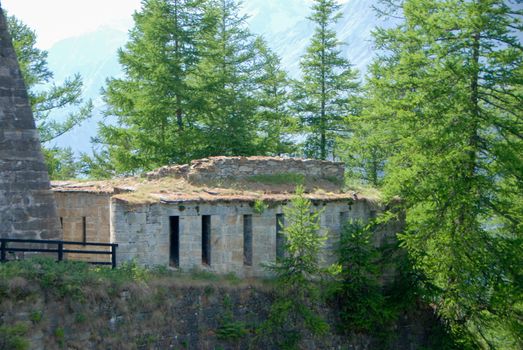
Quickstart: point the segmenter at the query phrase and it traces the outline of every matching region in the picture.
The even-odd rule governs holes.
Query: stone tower
[[[36,129],[25,86],[7,27],[6,19],[0,7],[0,237],[9,238],[42,239],[61,239],[61,233],[54,198],[50,188],[50,183],[46,166],[41,149],[38,133]]]

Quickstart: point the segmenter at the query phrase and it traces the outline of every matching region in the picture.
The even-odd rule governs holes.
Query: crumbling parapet
[[[182,165],[166,166],[146,174],[148,179],[157,179],[169,176],[176,176],[183,177],[194,182],[207,182],[224,179],[241,179],[259,175],[298,174],[308,178],[334,180],[342,183],[344,178],[344,164],[340,162],[325,161],[312,159],[269,157],[256,156],[252,157],[212,157],[192,161],[190,165]]]

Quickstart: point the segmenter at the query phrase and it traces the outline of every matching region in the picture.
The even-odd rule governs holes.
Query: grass
[[[199,198],[203,195],[215,200],[221,196],[243,196],[258,197],[268,193],[292,193],[297,185],[304,185],[309,193],[323,192],[328,193],[338,193],[342,184],[339,179],[332,177],[325,178],[309,177],[299,173],[288,172],[275,174],[261,174],[239,179],[235,178],[216,179],[200,183],[181,178],[169,177],[149,181],[139,178],[128,178],[119,182],[115,181],[105,181],[106,186],[115,185],[124,186],[133,190],[118,194],[114,197],[130,204],[149,204],[158,202],[160,197],[164,195],[168,197],[179,198]]]
[[[171,284],[179,286],[210,285],[230,286],[233,288],[241,284],[250,284],[254,282],[242,279],[233,274],[219,275],[210,272],[198,270],[186,271],[172,270],[161,266],[149,269],[140,266],[133,262],[122,264],[115,269],[104,267],[96,267],[83,262],[65,261],[57,263],[52,258],[42,257],[34,257],[28,260],[8,262],[0,265],[0,298],[12,298],[20,300],[45,291],[59,298],[70,298],[80,300],[88,298],[90,293],[102,291],[119,293],[121,289],[130,284]]]
[[[360,181],[352,181],[348,180],[345,185],[346,190],[355,191],[360,197],[364,197],[370,201],[378,204],[382,202],[383,196],[382,192],[378,189],[367,184],[365,184]]]
[[[14,297],[18,299],[24,299],[43,290],[59,298],[67,297],[80,300],[86,297],[91,288],[95,289],[108,286],[113,289],[131,281],[142,281],[154,275],[134,263],[124,264],[114,270],[103,267],[95,267],[83,262],[66,261],[58,263],[51,258],[43,257],[36,257],[21,261],[13,261],[0,265],[0,297]],[[26,283],[17,282],[14,287],[12,281],[25,281]]]

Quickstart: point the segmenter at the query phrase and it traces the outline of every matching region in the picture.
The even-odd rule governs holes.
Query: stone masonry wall
[[[148,179],[154,179],[166,176],[182,176],[192,181],[201,182],[206,182],[221,179],[234,178],[234,179],[250,177],[254,175],[269,175],[290,173],[301,174],[309,178],[322,179],[335,179],[343,181],[344,175],[344,164],[340,162],[323,161],[319,160],[290,158],[270,157],[212,157],[198,160],[193,160],[190,165],[172,166],[163,167],[153,172],[147,174]]]
[[[27,348],[33,350],[77,349],[86,350],[112,349],[139,350],[178,349],[197,350],[277,349],[282,348],[275,342],[284,332],[271,333],[263,332],[256,338],[254,332],[266,320],[275,300],[274,291],[256,284],[203,281],[187,282],[176,278],[160,280],[155,279],[130,283],[110,285],[105,280],[92,282],[82,287],[83,298],[69,295],[57,296],[57,287],[41,289],[38,283],[17,276],[16,283],[0,280],[0,286],[16,291],[0,298],[0,329],[22,329],[20,336],[28,343]],[[320,314],[330,324],[330,331],[325,335],[315,336],[310,332],[304,331],[299,343],[299,350],[327,350],[340,349],[363,350],[392,350],[445,349],[441,342],[443,334],[432,309],[420,306],[409,308],[408,313],[402,313],[395,323],[374,337],[357,330],[353,332],[343,329],[345,335],[338,334],[337,311],[322,304]],[[230,337],[220,335],[220,330],[229,323],[228,318],[246,332]],[[5,345],[14,332],[4,332],[0,342],[1,349],[14,349]]]
[[[34,122],[26,90],[7,28],[5,17],[0,8],[0,237],[35,239],[59,239],[61,235],[53,196],[51,192],[46,165],[40,147],[39,137]]]
[[[58,213],[63,230],[64,240],[68,241],[83,242],[84,238],[87,242],[104,243],[110,243],[110,194],[85,193],[79,192],[55,192],[54,195],[56,200]],[[110,255],[90,255],[69,253],[67,258],[74,260],[93,261],[110,261]],[[67,246],[68,249],[83,250],[102,250],[107,251],[110,249],[105,247],[80,246]],[[85,233],[84,230],[84,219],[85,221]]]
[[[180,268],[184,270],[200,269],[221,273],[234,273],[239,276],[266,276],[267,272],[263,267],[264,263],[274,262],[276,258],[276,214],[282,214],[282,205],[267,209],[261,214],[255,214],[249,202],[239,203],[198,204],[193,203],[133,205],[114,199],[111,202],[111,240],[119,244],[117,257],[118,263],[135,259],[140,264],[149,266],[160,265],[169,266],[170,238],[169,216],[179,216]],[[315,203],[318,210],[325,208],[320,220],[322,228],[320,233],[328,236],[323,258],[325,262],[334,262],[333,252],[338,242],[341,226],[348,220],[357,218],[367,220],[375,209],[372,204],[365,200],[358,200],[352,204],[348,201]],[[202,264],[202,215],[211,215],[211,266]],[[252,215],[252,267],[244,264],[243,238],[244,215]]]

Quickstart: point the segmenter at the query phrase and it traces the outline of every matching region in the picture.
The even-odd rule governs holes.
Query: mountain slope
[[[343,15],[342,19],[338,22],[335,28],[340,42],[344,43],[342,50],[342,54],[349,59],[351,63],[363,73],[366,73],[366,67],[370,62],[373,56],[371,32],[377,25],[381,25],[380,21],[376,18],[372,8],[376,1],[362,0],[350,0],[342,6],[341,11]],[[304,53],[314,30],[314,24],[303,16],[301,20],[297,22],[287,30],[281,31],[270,31],[265,34],[270,46],[281,56],[283,67],[288,70],[292,77],[299,77],[299,64],[300,58]],[[306,15],[310,13],[308,9]]]
[[[117,50],[124,45],[127,40],[127,33],[106,26],[94,32],[61,41],[50,49],[48,59],[50,68],[54,73],[56,81],[60,82],[73,74],[78,73],[82,76],[84,84],[84,93],[85,99],[92,99],[95,107],[93,118],[83,123],[81,127],[76,128],[53,141],[53,144],[63,147],[70,147],[76,152],[88,152],[91,147],[90,140],[97,134],[97,123],[102,120],[103,102],[100,94],[107,78],[121,75],[121,68],[118,62]],[[60,119],[60,114],[54,116]]]

